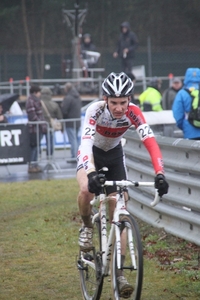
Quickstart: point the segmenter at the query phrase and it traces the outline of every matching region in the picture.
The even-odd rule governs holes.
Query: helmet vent
[[[132,80],[123,72],[115,74],[117,73],[112,72],[104,81],[102,84],[103,92],[104,95],[112,97],[123,97],[130,96],[133,92],[133,88],[134,86]]]

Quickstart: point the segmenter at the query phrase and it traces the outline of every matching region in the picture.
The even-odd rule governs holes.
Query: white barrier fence
[[[162,152],[164,160],[166,176],[170,186],[168,194],[163,196],[162,200],[158,205],[153,208],[149,205],[153,198],[154,188],[130,188],[130,194],[129,211],[142,220],[156,227],[164,228],[165,231],[179,237],[200,245],[200,203],[199,199],[200,191],[200,141],[185,140],[181,138],[178,139],[157,135],[156,138]],[[126,140],[126,144],[124,148],[129,179],[140,181],[150,181],[154,180],[154,171],[151,163],[149,154],[143,144],[139,139],[136,132],[130,129],[125,136]]]

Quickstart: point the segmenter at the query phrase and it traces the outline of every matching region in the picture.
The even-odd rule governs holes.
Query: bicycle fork
[[[124,244],[123,246],[128,243],[129,250],[130,252],[133,269],[137,269],[136,264],[135,256],[134,243],[133,239],[131,226],[126,225],[127,232],[121,232],[120,225],[121,227],[120,216],[123,215],[129,215],[129,213],[126,209],[125,207],[124,196],[121,193],[117,194],[117,203],[114,215],[114,219],[113,221],[115,225],[116,248],[117,270],[122,268],[121,261],[121,256],[126,254],[124,252],[123,254],[122,244]]]
[[[116,248],[117,268],[120,269],[122,268],[121,263],[121,257],[122,253],[121,240],[120,229],[121,223],[119,218],[122,213],[122,206],[124,209],[124,206],[120,205],[116,207],[115,216],[112,222],[110,232],[108,237],[107,234],[107,230],[106,209],[106,205],[104,201],[100,202],[101,208],[101,214],[100,219],[101,217],[101,225],[102,247],[102,272],[106,277],[108,274],[110,265],[113,242],[115,242]],[[133,255],[131,255],[132,257],[132,263],[135,267],[135,264],[133,242],[131,232],[131,230],[129,230],[128,235],[128,240],[130,251]],[[125,210],[123,210],[123,215],[127,214],[128,215],[130,214]]]
[[[117,243],[119,246],[118,248],[120,253],[121,253],[121,249],[120,234],[118,224],[114,222],[112,222],[109,234],[109,236],[107,236],[107,229],[106,210],[106,204],[104,200],[104,198],[102,198],[102,202],[100,197],[100,199],[100,203],[101,207],[100,212],[101,210],[101,217],[100,215],[101,221],[101,227],[102,247],[102,274],[106,275],[105,276],[109,275],[109,273],[111,257],[112,248],[116,231],[118,231],[119,235],[118,233],[119,238],[117,239]],[[121,257],[120,255],[119,265],[121,266]]]

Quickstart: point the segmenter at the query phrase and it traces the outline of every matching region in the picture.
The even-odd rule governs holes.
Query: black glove
[[[164,175],[162,174],[157,174],[155,178],[155,188],[158,189],[158,193],[161,198],[163,195],[168,193],[169,184],[168,183],[166,180]]]
[[[96,193],[94,194],[99,195],[101,190],[101,184],[99,174],[98,176],[97,172],[92,172],[87,175],[88,179],[88,189],[90,193]]]

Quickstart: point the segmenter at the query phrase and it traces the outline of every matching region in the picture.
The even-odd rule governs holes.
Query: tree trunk
[[[34,0],[32,0],[31,3],[32,16],[31,25],[32,25],[31,27],[32,45],[32,50],[34,58],[34,65],[36,72],[36,77],[37,79],[41,79],[40,69],[39,56],[38,52],[39,46],[37,42],[36,29],[36,25],[38,21],[37,19],[36,21],[36,14],[33,12],[37,11],[35,9],[35,5]],[[38,32],[37,33],[38,35]]]
[[[27,77],[28,75],[31,79],[32,77],[32,68],[31,61],[32,55],[31,44],[29,32],[28,26],[27,17],[26,9],[25,0],[21,0],[22,12],[22,17],[24,29],[25,36],[27,47]]]
[[[44,49],[45,29],[45,13],[42,9],[39,14],[39,19],[37,18],[38,14],[33,13],[36,11],[36,6],[34,0],[31,1],[32,7],[32,12],[33,16],[32,23],[32,32],[33,50],[33,54],[35,59],[35,63],[37,79],[42,79],[44,74]],[[40,28],[39,32],[38,33],[38,28]]]
[[[40,59],[40,65],[41,71],[40,69],[41,78],[43,78],[44,74],[44,45],[45,29],[45,18],[42,18],[41,31],[41,44]]]

